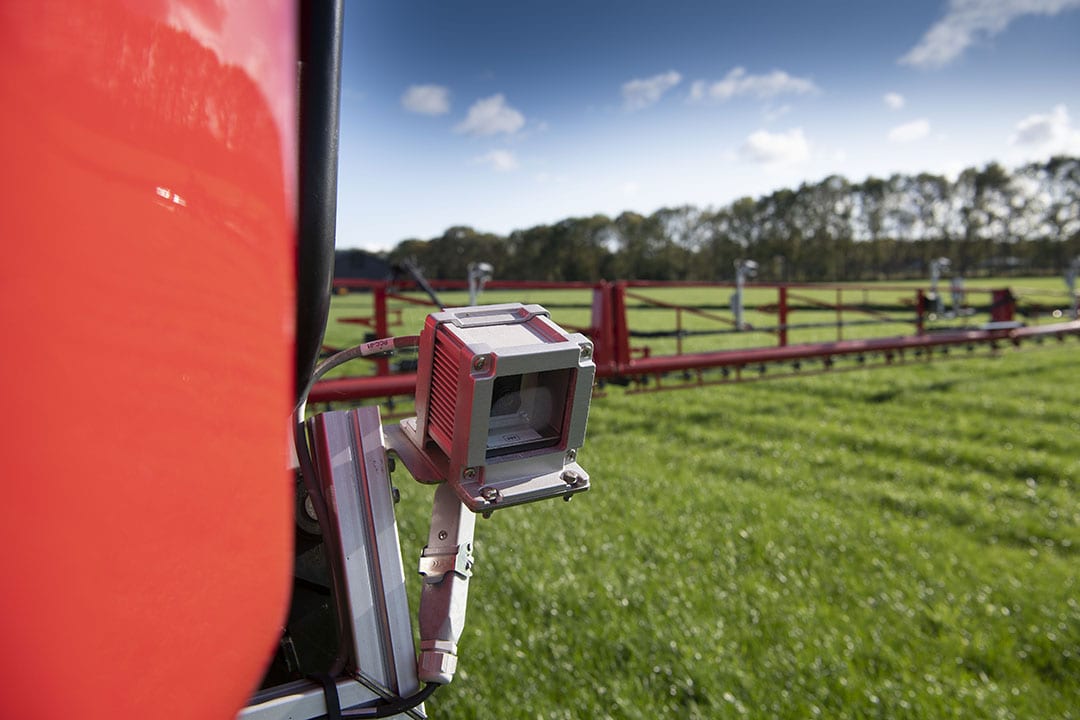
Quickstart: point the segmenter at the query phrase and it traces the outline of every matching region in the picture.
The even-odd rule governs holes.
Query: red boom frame
[[[743,369],[756,368],[763,374],[765,365],[792,364],[821,359],[823,369],[831,369],[833,359],[853,355],[862,363],[868,355],[880,355],[886,364],[904,360],[906,354],[930,359],[935,349],[1009,342],[1018,345],[1025,340],[1080,335],[1080,320],[1026,327],[1011,322],[1016,304],[1009,290],[969,289],[968,294],[984,293],[990,296],[990,321],[979,328],[933,332],[927,331],[927,321],[931,316],[927,290],[905,286],[865,286],[818,284],[753,284],[754,289],[776,289],[777,326],[766,331],[778,338],[775,346],[690,353],[682,352],[682,313],[698,315],[721,323],[732,324],[730,320],[699,308],[656,300],[634,291],[649,288],[716,288],[733,287],[727,283],[629,281],[586,283],[492,281],[485,288],[495,290],[591,289],[592,295],[590,327],[578,328],[594,341],[598,380],[642,380],[674,373],[697,373],[683,385],[707,384],[700,374],[702,370],[724,368],[735,373],[724,382],[743,380]],[[911,292],[915,334],[863,339],[843,339],[843,312],[858,312],[896,323],[879,312],[844,301],[843,293],[873,291]],[[326,380],[315,385],[309,397],[312,402],[350,401],[413,394],[416,382],[415,373],[392,374],[387,360],[378,360],[375,375]],[[676,311],[677,353],[669,355],[635,357],[627,311],[627,298]],[[836,312],[837,339],[832,342],[789,344],[788,335],[792,299]],[[373,326],[378,337],[389,336],[388,299],[417,304],[429,303],[401,293],[415,289],[413,285],[363,280],[337,281],[337,288],[371,291],[373,299],[373,319],[347,320]],[[837,303],[825,303],[792,290],[836,290]],[[438,290],[464,290],[467,284],[459,281],[437,281],[430,283]]]

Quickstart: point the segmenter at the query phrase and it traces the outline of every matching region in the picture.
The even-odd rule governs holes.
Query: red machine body
[[[295,19],[292,3],[245,0],[30,2],[0,4],[0,229],[4,249],[0,272],[0,323],[4,346],[0,376],[7,410],[0,442],[5,492],[0,626],[3,648],[0,716],[15,718],[220,718],[233,716],[254,689],[273,650],[288,601],[292,536],[292,483],[286,467],[287,423],[293,395],[296,150]]]

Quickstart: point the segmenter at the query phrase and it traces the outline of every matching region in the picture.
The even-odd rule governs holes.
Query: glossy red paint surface
[[[295,163],[294,10],[288,2],[195,0],[0,3],[0,339],[0,382],[6,410],[0,444],[5,492],[0,592],[0,718],[208,718],[233,716],[257,683],[273,649],[286,608],[291,554],[291,481],[285,469],[292,386]]]

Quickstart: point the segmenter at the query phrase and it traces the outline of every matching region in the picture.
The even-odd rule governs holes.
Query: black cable
[[[341,720],[366,720],[370,718],[383,718],[408,712],[421,704],[428,698],[441,686],[437,683],[427,683],[423,688],[413,695],[390,702],[351,711],[343,711],[339,716]]]
[[[322,674],[317,675],[309,675],[308,679],[321,685],[323,689],[324,701],[326,706],[327,712],[324,717],[328,720],[342,720],[341,715],[340,700],[337,692],[336,681],[330,675]]]

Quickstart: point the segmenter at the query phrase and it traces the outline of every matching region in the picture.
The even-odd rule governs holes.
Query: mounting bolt
[[[488,359],[489,359],[487,355],[477,355],[473,360],[472,366],[474,371],[481,371],[485,370],[488,364]]]
[[[463,474],[464,479],[469,480],[473,480],[477,477],[478,473],[477,468],[473,467],[468,467],[464,469]]]
[[[448,532],[445,530],[441,530],[438,534],[439,541],[440,540],[445,540],[448,536]]]
[[[571,462],[575,461],[577,456],[577,449],[569,449],[565,455],[566,461]]]
[[[501,497],[501,493],[497,488],[491,487],[486,487],[481,490],[481,496],[487,501],[491,503],[496,503],[500,501]]]
[[[580,355],[581,359],[586,360],[591,359],[593,352],[593,346],[590,344],[583,344],[579,346],[581,347]]]
[[[316,521],[318,520],[312,500],[310,496],[305,496],[304,503],[304,509],[305,513],[311,520]]]
[[[570,487],[577,487],[585,483],[585,478],[581,473],[573,469],[567,469],[560,476],[563,482],[567,484]]]

